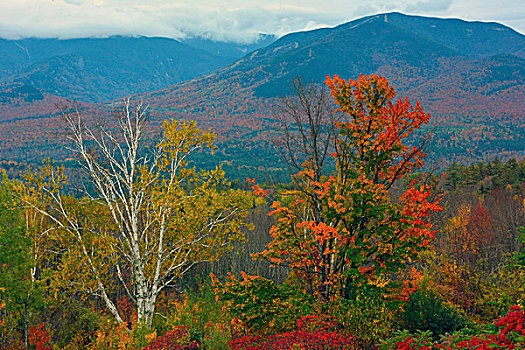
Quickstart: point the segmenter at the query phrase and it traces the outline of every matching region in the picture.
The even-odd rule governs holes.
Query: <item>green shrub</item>
[[[219,300],[224,303],[225,307],[233,317],[242,321],[248,330],[258,333],[267,333],[285,331],[295,326],[295,320],[301,316],[312,314],[314,304],[310,297],[298,287],[288,283],[277,285],[273,281],[257,276],[250,276],[242,273],[243,279],[239,280],[233,275],[229,274],[223,285],[216,277],[212,276],[216,295]]]
[[[467,319],[452,307],[444,303],[440,297],[432,291],[422,286],[410,295],[408,300],[399,315],[402,327],[413,333],[417,331],[431,331],[436,339],[441,335],[462,329],[467,325]]]
[[[231,319],[230,315],[226,312],[224,312],[223,303],[215,300],[215,295],[209,283],[203,285],[200,290],[193,290],[189,291],[184,295],[183,300],[175,302],[173,306],[173,313],[169,315],[166,324],[168,331],[180,327],[184,327],[189,330],[192,341],[197,341],[201,342],[205,341],[206,336],[211,336],[212,339],[216,339],[215,331],[220,328],[225,331],[225,336],[229,342],[230,332],[225,327]]]
[[[340,299],[332,303],[330,308],[327,312],[334,315],[341,328],[346,332],[354,336],[363,348],[373,347],[373,344],[377,344],[380,340],[391,337],[394,331],[393,321],[397,304],[386,300],[384,290],[374,285],[364,285],[357,289],[353,290],[347,299]]]
[[[213,323],[208,325],[206,332],[205,338],[203,339],[203,343],[204,349],[217,350],[227,350],[231,347],[229,346],[231,339],[231,332],[230,328],[228,324],[220,323]]]
[[[412,334],[407,330],[401,331],[397,330],[392,337],[381,341],[378,346],[380,350],[403,349],[411,350],[414,349],[431,349],[433,345],[432,338],[432,331],[418,331],[414,334]]]
[[[59,309],[53,314],[61,319],[57,333],[57,344],[62,350],[62,348],[74,350],[75,349],[87,349],[89,344],[95,339],[96,332],[99,326],[101,315],[90,308],[84,307],[79,303],[69,303],[62,306],[58,306]]]

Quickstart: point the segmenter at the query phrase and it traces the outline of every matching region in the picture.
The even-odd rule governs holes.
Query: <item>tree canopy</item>
[[[419,104],[412,106],[407,99],[394,100],[395,92],[386,79],[375,75],[347,81],[337,77],[327,78],[326,82],[337,105],[336,112],[343,112],[346,116],[336,124],[340,132],[336,141],[337,147],[332,155],[336,160],[338,169],[330,176],[326,176],[319,181],[314,180],[312,164],[306,160],[302,170],[295,175],[298,189],[284,192],[282,202],[274,202],[272,213],[278,222],[271,229],[272,241],[264,252],[259,255],[274,263],[288,265],[310,293],[328,302],[339,296],[347,297],[353,288],[370,283],[385,287],[389,284],[391,274],[398,272],[409,262],[418,258],[418,253],[427,249],[434,236],[429,218],[430,214],[441,210],[437,200],[432,198],[430,186],[423,184],[419,185],[414,173],[423,163],[424,155],[420,147],[408,144],[408,139],[429,120],[429,116],[423,112]],[[395,184],[399,184],[401,191],[393,191]]]

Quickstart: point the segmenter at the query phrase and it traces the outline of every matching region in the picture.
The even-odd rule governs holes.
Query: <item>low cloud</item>
[[[220,40],[237,41],[241,42],[252,41],[258,37],[259,33],[270,33],[282,35],[292,31],[315,28],[330,25],[315,17],[322,18],[322,10],[305,6],[282,5],[270,2],[265,6],[245,6],[239,1],[230,1],[232,6],[211,6],[208,1],[190,1],[152,0],[148,1],[136,0],[20,0],[14,1],[0,0],[0,27],[3,37],[12,38],[35,37],[55,37],[59,38],[94,37],[117,35],[137,35],[170,37],[177,39],[195,35]]]
[[[83,2],[81,0],[64,0],[66,4],[81,5]]]
[[[487,20],[498,21],[504,13],[514,13],[513,23],[521,24],[518,30],[525,31],[525,3],[520,0],[503,0],[499,3],[477,0],[372,0],[363,5],[362,0],[225,0],[219,1],[201,0],[0,0],[0,36],[11,39],[29,37],[56,38],[101,37],[115,35],[132,35],[159,36],[180,39],[190,36],[200,36],[212,39],[226,41],[248,42],[256,39],[261,32],[282,35],[293,31],[306,30],[327,26],[333,26],[362,16],[391,11],[465,18],[471,20]]]
[[[408,12],[443,12],[449,10],[452,4],[452,0],[429,0],[425,1],[420,1],[413,4],[409,4],[404,8]]]

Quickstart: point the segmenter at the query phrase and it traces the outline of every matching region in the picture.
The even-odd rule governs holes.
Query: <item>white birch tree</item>
[[[218,168],[212,171],[198,171],[189,166],[189,155],[202,149],[211,147],[215,135],[197,128],[194,122],[165,121],[163,138],[155,143],[148,141],[146,108],[140,104],[132,107],[128,100],[116,117],[114,126],[87,127],[79,110],[63,113],[72,147],[91,183],[91,194],[80,198],[64,195],[62,176],[59,169],[47,168],[45,177],[37,176],[20,185],[19,192],[25,204],[49,217],[62,244],[61,262],[62,278],[69,286],[100,296],[108,309],[119,323],[123,323],[109,282],[117,276],[120,284],[136,307],[138,321],[151,326],[159,294],[197,263],[214,259],[231,247],[232,240],[241,239],[246,211],[254,199],[245,192],[219,189],[228,187],[222,170]],[[51,204],[43,207],[25,194],[37,192]]]

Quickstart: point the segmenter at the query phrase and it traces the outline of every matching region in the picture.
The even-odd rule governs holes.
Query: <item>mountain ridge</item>
[[[106,38],[63,39],[27,39],[15,41],[0,39],[0,83],[7,84],[16,81],[23,81],[27,84],[31,84],[46,92],[56,94],[66,98],[81,100],[88,102],[99,102],[108,101],[129,95],[158,89],[211,72],[233,62],[242,55],[242,49],[256,48],[274,40],[271,36],[264,37],[261,42],[248,45],[229,43],[220,44],[227,54],[215,53],[206,50],[206,45],[211,46],[214,42],[203,40],[193,46],[187,43],[168,38],[156,37],[132,37],[115,36]]]
[[[253,176],[261,166],[282,171],[283,167],[272,148],[270,140],[277,135],[277,122],[270,105],[273,98],[289,93],[289,82],[293,77],[302,76],[304,81],[322,84],[327,74],[356,79],[361,74],[378,74],[386,77],[395,88],[399,97],[407,95],[411,102],[419,101],[425,110],[433,116],[434,124],[431,130],[435,135],[431,158],[436,162],[486,160],[494,157],[525,156],[525,60],[521,55],[525,36],[511,30],[494,30],[497,26],[458,20],[429,18],[426,26],[417,24],[426,17],[387,13],[363,18],[332,28],[326,28],[286,35],[267,46],[253,51],[231,64],[207,74],[167,87],[134,95],[133,99],[149,104],[153,117],[154,127],[159,128],[162,121],[169,118],[197,120],[201,127],[210,128],[217,132],[219,149],[212,157],[199,160],[206,164],[226,162],[231,175],[244,177],[247,163]],[[455,23],[446,34],[433,35],[434,28],[439,31],[443,23]],[[0,131],[0,155],[9,156],[8,146]],[[10,136],[15,144],[27,138],[22,131],[21,135]],[[39,126],[45,128],[57,121],[39,120]],[[51,143],[46,143],[46,152],[53,152]],[[462,34],[450,39],[451,35],[458,31]],[[105,106],[99,105],[92,108],[104,110]],[[24,103],[19,97],[12,103]],[[479,47],[483,41],[487,42],[486,47]]]
[[[459,45],[457,40],[451,44],[445,40],[448,36],[438,36],[437,42],[425,35],[407,32],[411,26],[398,24],[399,19],[420,21],[422,17],[394,14],[396,25],[384,21],[385,13],[360,19],[335,27],[286,35],[266,47],[255,51],[231,65],[204,76],[161,90],[139,96],[169,117],[198,119],[203,126],[220,129],[220,134],[230,139],[234,134],[241,138],[265,139],[274,136],[275,127],[272,123],[272,112],[261,110],[260,105],[276,97],[288,94],[291,79],[299,75],[307,82],[322,84],[327,74],[356,79],[361,74],[378,74],[386,77],[395,88],[399,97],[406,96],[412,101],[417,101],[433,116],[436,145],[432,150],[434,160],[444,161],[488,160],[494,157],[525,156],[525,59],[516,54],[525,42],[525,36],[512,30],[493,31],[494,25],[487,29],[480,23],[473,24],[479,32],[493,34],[496,38],[489,38],[487,47],[480,50],[477,46],[484,38],[472,39],[465,35],[466,45]],[[471,28],[473,22],[451,19],[436,19],[443,23],[454,22],[464,32]],[[241,105],[244,112],[240,114],[234,105]],[[431,17],[428,29],[435,22]],[[247,159],[258,157],[253,153]]]

